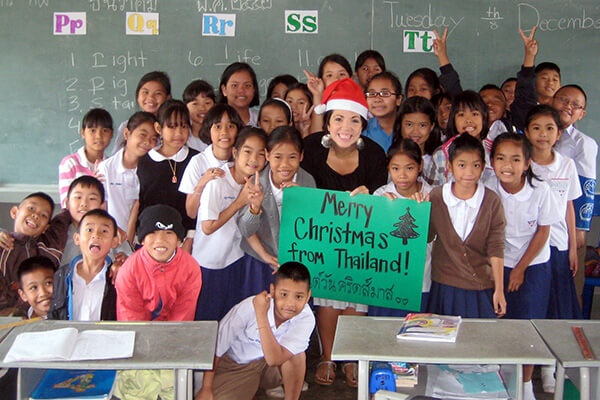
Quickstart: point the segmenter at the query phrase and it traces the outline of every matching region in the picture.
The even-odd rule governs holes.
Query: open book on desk
[[[80,332],[75,328],[69,327],[54,330],[37,332],[27,332],[19,334],[6,355],[4,362],[27,361],[66,361],[132,358],[135,338],[135,331],[89,330]]]

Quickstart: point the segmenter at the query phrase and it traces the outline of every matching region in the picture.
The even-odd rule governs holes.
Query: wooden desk
[[[20,368],[18,387],[18,400],[28,399],[46,369],[56,368],[63,369],[175,369],[175,391],[177,399],[187,399],[192,397],[190,379],[192,370],[212,370],[218,325],[217,321],[179,322],[123,322],[105,323],[62,321],[47,321],[43,320],[13,328],[0,345],[0,367]],[[114,330],[132,330],[136,332],[133,358],[124,359],[96,360],[60,362],[55,361],[43,362],[22,362],[2,363],[4,358],[18,333],[43,331],[68,327],[75,327],[80,331],[97,329]]]
[[[358,360],[359,365],[358,374],[358,400],[365,400],[369,399],[369,361],[391,361],[428,364],[500,364],[502,377],[510,397],[520,400],[523,395],[522,379],[523,375],[522,366],[527,364],[554,365],[555,360],[529,320],[463,319],[456,343],[438,343],[418,341],[403,341],[396,339],[396,334],[402,322],[402,318],[388,318],[339,316],[332,354],[332,360]],[[420,377],[417,388],[405,390],[410,394],[425,394],[425,384]]]
[[[541,336],[557,359],[555,399],[563,399],[565,371],[581,392],[580,400],[595,399],[600,399],[600,320],[532,320],[533,324]],[[585,360],[578,345],[572,330],[572,326],[581,326],[591,346],[595,356],[596,360]]]

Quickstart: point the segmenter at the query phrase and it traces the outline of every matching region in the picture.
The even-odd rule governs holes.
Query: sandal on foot
[[[317,370],[315,374],[315,382],[321,385],[326,386],[333,384],[335,376],[335,372],[336,366],[335,362],[327,360],[319,362],[317,366]],[[325,377],[320,376],[318,373],[323,365],[325,365],[327,372]]]
[[[342,365],[342,370],[344,373],[346,377],[346,383],[349,387],[353,387],[354,388],[358,386],[358,367],[357,363],[353,362],[347,362]],[[350,374],[349,375],[346,368],[350,366],[352,369]]]

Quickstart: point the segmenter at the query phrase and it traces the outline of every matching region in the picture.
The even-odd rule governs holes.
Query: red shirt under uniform
[[[121,268],[116,278],[117,302],[117,320],[122,321],[193,321],[197,302],[202,284],[201,271],[200,267],[193,257],[181,249],[177,249],[175,256],[168,263],[160,263],[153,259],[145,248],[141,248],[128,258]]]

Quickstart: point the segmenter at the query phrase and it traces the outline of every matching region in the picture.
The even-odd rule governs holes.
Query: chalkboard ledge
[[[58,185],[54,184],[53,185],[35,184],[0,184],[0,203],[20,203],[23,198],[29,194],[40,191],[44,192],[51,196],[56,203],[59,204],[59,198]]]

